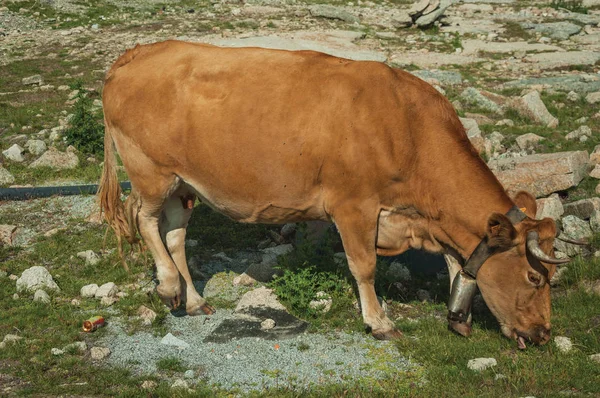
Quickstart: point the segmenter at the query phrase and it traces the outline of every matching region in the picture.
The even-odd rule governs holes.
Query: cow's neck
[[[422,181],[425,185],[416,182],[421,189],[416,192],[415,203],[417,208],[431,220],[432,232],[437,240],[445,245],[454,249],[466,260],[485,235],[489,216],[494,212],[504,214],[514,205],[502,186],[482,160],[462,145],[456,147],[452,155],[448,156],[449,147],[443,148],[438,157],[429,157],[438,160],[439,164],[429,164],[429,176],[421,175],[416,179]],[[444,171],[441,173],[430,172],[432,167]],[[422,168],[426,173],[428,168]],[[427,187],[436,187],[433,190]]]

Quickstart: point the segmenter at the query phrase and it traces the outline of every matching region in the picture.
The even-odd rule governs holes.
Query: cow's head
[[[528,218],[513,226],[505,215],[494,213],[488,218],[487,236],[488,244],[496,253],[487,259],[477,274],[477,284],[486,303],[499,322],[504,335],[517,341],[519,348],[525,348],[525,342],[530,341],[536,344],[545,344],[550,338],[551,323],[550,322],[551,306],[549,282],[556,270],[552,253],[553,242],[556,235],[556,227],[553,219],[534,220],[536,209],[535,199],[529,193],[521,192],[513,199],[516,205],[525,209]]]

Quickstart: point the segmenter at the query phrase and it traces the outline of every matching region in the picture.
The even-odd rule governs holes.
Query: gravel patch
[[[110,349],[111,355],[107,360],[108,365],[126,367],[140,374],[152,374],[157,372],[156,361],[165,358],[178,358],[186,368],[199,370],[193,380],[204,379],[211,385],[226,389],[238,389],[245,392],[284,385],[301,390],[316,384],[338,383],[359,378],[384,378],[393,373],[406,371],[414,367],[409,361],[401,356],[393,343],[376,341],[369,335],[354,333],[301,334],[291,338],[277,341],[254,337],[233,339],[226,343],[210,343],[204,341],[223,321],[232,318],[232,311],[220,309],[217,313],[211,316],[185,317],[168,317],[167,322],[167,331],[188,344],[189,348],[181,348],[160,344],[162,337],[144,331],[129,336],[116,320],[107,325],[108,333],[98,344]],[[178,373],[172,377],[184,377]]]

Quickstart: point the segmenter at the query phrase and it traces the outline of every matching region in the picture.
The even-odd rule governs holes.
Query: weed
[[[82,82],[77,82],[74,87],[78,91],[74,108],[74,115],[71,121],[70,126],[65,132],[65,137],[68,144],[74,146],[79,150],[84,153],[102,156],[104,147],[104,125],[101,123],[102,117],[101,113],[92,111],[92,100],[89,92],[83,88]]]
[[[166,358],[162,358],[156,361],[156,367],[160,370],[174,372],[184,372],[186,369],[182,362],[179,358],[170,357]]]

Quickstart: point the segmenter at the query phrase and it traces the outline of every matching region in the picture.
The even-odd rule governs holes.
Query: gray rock
[[[246,312],[251,308],[261,307],[266,308],[284,311],[286,310],[282,304],[278,302],[277,298],[271,289],[269,289],[263,286],[248,292],[242,296],[235,309],[235,313],[242,313]]]
[[[7,159],[11,161],[19,163],[24,161],[25,159],[22,154],[24,150],[21,146],[17,144],[13,144],[12,146],[2,152],[3,156]]]
[[[311,15],[317,17],[321,17],[331,19],[338,19],[346,22],[353,23],[357,23],[360,21],[359,18],[347,11],[339,7],[329,5],[320,4],[309,7],[309,11]]]
[[[472,359],[468,361],[467,366],[470,369],[474,371],[482,371],[489,368],[493,367],[497,365],[497,362],[495,358],[475,358],[477,359]]]
[[[581,26],[574,24],[570,22],[551,22],[549,23],[534,24],[530,23],[521,23],[521,26],[525,29],[532,29],[536,32],[538,32],[545,36],[555,39],[560,40],[567,40],[569,37],[578,33],[581,31]]]
[[[297,226],[295,223],[287,223],[282,227],[280,231],[280,235],[286,239],[290,237],[295,233]]]
[[[91,284],[83,286],[80,290],[80,293],[81,297],[88,298],[95,297],[96,293],[98,289],[99,288],[97,284]]]
[[[600,211],[596,210],[590,215],[590,227],[594,233],[600,232]]]
[[[580,93],[587,93],[600,90],[600,79],[597,79],[595,75],[581,74],[580,73],[571,75],[537,78],[527,78],[509,82],[503,84],[504,88],[509,88],[513,87],[520,88],[539,86],[549,87],[555,90],[564,91],[566,92],[573,91]]]
[[[470,105],[479,107],[498,114],[502,114],[503,112],[501,107],[497,104],[485,96],[478,90],[472,87],[469,87],[462,92],[460,96],[464,103],[466,103]]]
[[[577,217],[583,220],[590,219],[593,213],[600,210],[600,198],[596,197],[585,199],[566,204],[564,206],[564,215],[567,216],[572,215]]]
[[[11,246],[14,244],[16,235],[17,227],[18,226],[12,225],[8,225],[2,224],[4,225],[0,225],[0,244],[3,245],[7,246]]]
[[[98,256],[95,252],[91,250],[90,250],[79,252],[75,255],[79,258],[85,259],[86,266],[87,265],[92,265],[92,266],[96,265],[100,262],[100,258]]]
[[[573,215],[570,215],[562,218],[562,232],[559,237],[563,237],[576,240],[584,240],[592,236],[593,234],[589,223]],[[583,248],[578,245],[569,244],[558,239],[554,240],[554,247],[558,250],[570,256],[575,256],[583,252]]]
[[[511,102],[510,106],[523,116],[530,118],[534,122],[553,128],[558,126],[559,123],[558,119],[551,115],[548,111],[540,96],[539,92],[533,91]]]
[[[38,156],[44,153],[47,149],[47,147],[44,141],[40,140],[28,140],[25,145],[25,148],[32,154],[36,156]]]
[[[96,292],[95,295],[96,298],[113,297],[115,296],[118,291],[118,287],[112,282],[108,282],[99,287]]]
[[[540,220],[547,217],[554,219],[555,221],[560,219],[560,218],[564,213],[564,208],[559,198],[556,194],[549,197],[536,200],[537,208],[536,219]]]
[[[516,138],[517,145],[522,149],[527,149],[534,146],[535,145],[541,141],[545,139],[545,138],[540,136],[533,133],[527,133]]]
[[[17,292],[28,292],[32,293],[38,290],[43,289],[58,291],[60,291],[60,289],[51,276],[47,269],[42,266],[34,266],[27,269],[22,273],[21,277],[17,279],[16,284]]]
[[[118,297],[106,296],[101,298],[100,303],[101,305],[106,307],[110,306],[116,302],[118,301]]]
[[[441,0],[438,8],[432,12],[425,15],[420,16],[415,22],[418,27],[423,28],[427,27],[431,25],[442,16],[448,7],[453,4],[453,0]]]
[[[460,117],[460,120],[464,127],[469,138],[481,137],[481,132],[475,119],[469,118],[464,118]]]
[[[595,104],[600,102],[600,91],[596,92],[595,92],[587,94],[585,100],[590,104]]]
[[[596,363],[600,364],[600,353],[596,353],[598,354],[593,354],[589,356],[589,359]]]
[[[45,304],[50,304],[51,300],[49,295],[45,291],[40,289],[41,290],[37,290],[34,295],[33,301],[37,302],[41,302]]]
[[[15,179],[13,175],[7,170],[0,165],[0,186],[3,185],[9,185],[14,183]]]
[[[179,379],[175,379],[175,380],[171,386],[171,389],[189,389],[188,383],[185,380],[181,379],[177,378]]]
[[[51,350],[51,354],[55,356],[59,356],[64,354],[64,351],[60,349],[56,348],[52,348]]]
[[[317,292],[315,300],[313,300],[309,303],[309,307],[313,309],[317,310],[322,313],[327,313],[331,309],[332,303],[332,298],[325,292],[321,291]]]
[[[591,137],[592,133],[591,129],[587,126],[584,125],[566,135],[565,138],[568,140],[572,140],[580,138],[583,136]]]
[[[174,336],[170,333],[169,333],[162,338],[160,343],[164,345],[172,346],[176,347],[181,350],[189,348],[189,344],[186,342]]]
[[[31,75],[33,76],[26,77],[22,79],[22,84],[25,85],[34,85],[34,84],[38,85],[42,85],[43,83],[43,79],[41,75]]]
[[[554,192],[564,190],[577,185],[587,174],[589,159],[587,151],[575,151],[571,152],[560,152],[548,154],[536,154],[517,158],[495,159],[491,160],[488,165],[506,189],[512,193],[522,190],[530,191],[535,197],[546,196]]]
[[[76,168],[79,164],[79,159],[75,153],[69,152],[59,152],[56,148],[52,147],[47,151],[39,158],[33,162],[29,166],[30,168],[49,167],[56,170],[71,169]]]
[[[600,60],[600,52],[590,51],[571,51],[567,52],[561,51],[556,52],[552,52],[532,54],[524,58],[524,62],[532,63],[536,63],[536,67],[540,69],[551,69],[576,65],[593,65]],[[594,91],[593,87],[588,87],[586,91]],[[574,87],[570,87],[565,91],[574,90]]]
[[[408,13],[404,12],[400,12],[400,13],[395,14],[392,18],[391,22],[393,27],[397,29],[402,28],[407,28],[412,26],[413,22],[412,18],[411,17]]]
[[[92,360],[102,360],[106,358],[111,354],[111,350],[109,348],[105,347],[92,347],[90,351],[91,356]]]
[[[570,338],[563,336],[557,336],[554,338],[554,342],[557,347],[562,353],[566,353],[570,352],[573,348],[573,344]]]
[[[269,281],[280,272],[274,268],[277,264],[278,257],[289,253],[293,250],[293,245],[288,244],[267,248],[262,250],[262,259],[261,263],[257,263],[251,264],[245,272],[249,276],[254,279],[261,282],[267,282]]]
[[[436,80],[443,85],[459,85],[463,83],[462,77],[459,72],[442,70],[436,70],[438,69],[430,70],[425,69],[416,71],[412,72],[408,72],[426,81]]]

